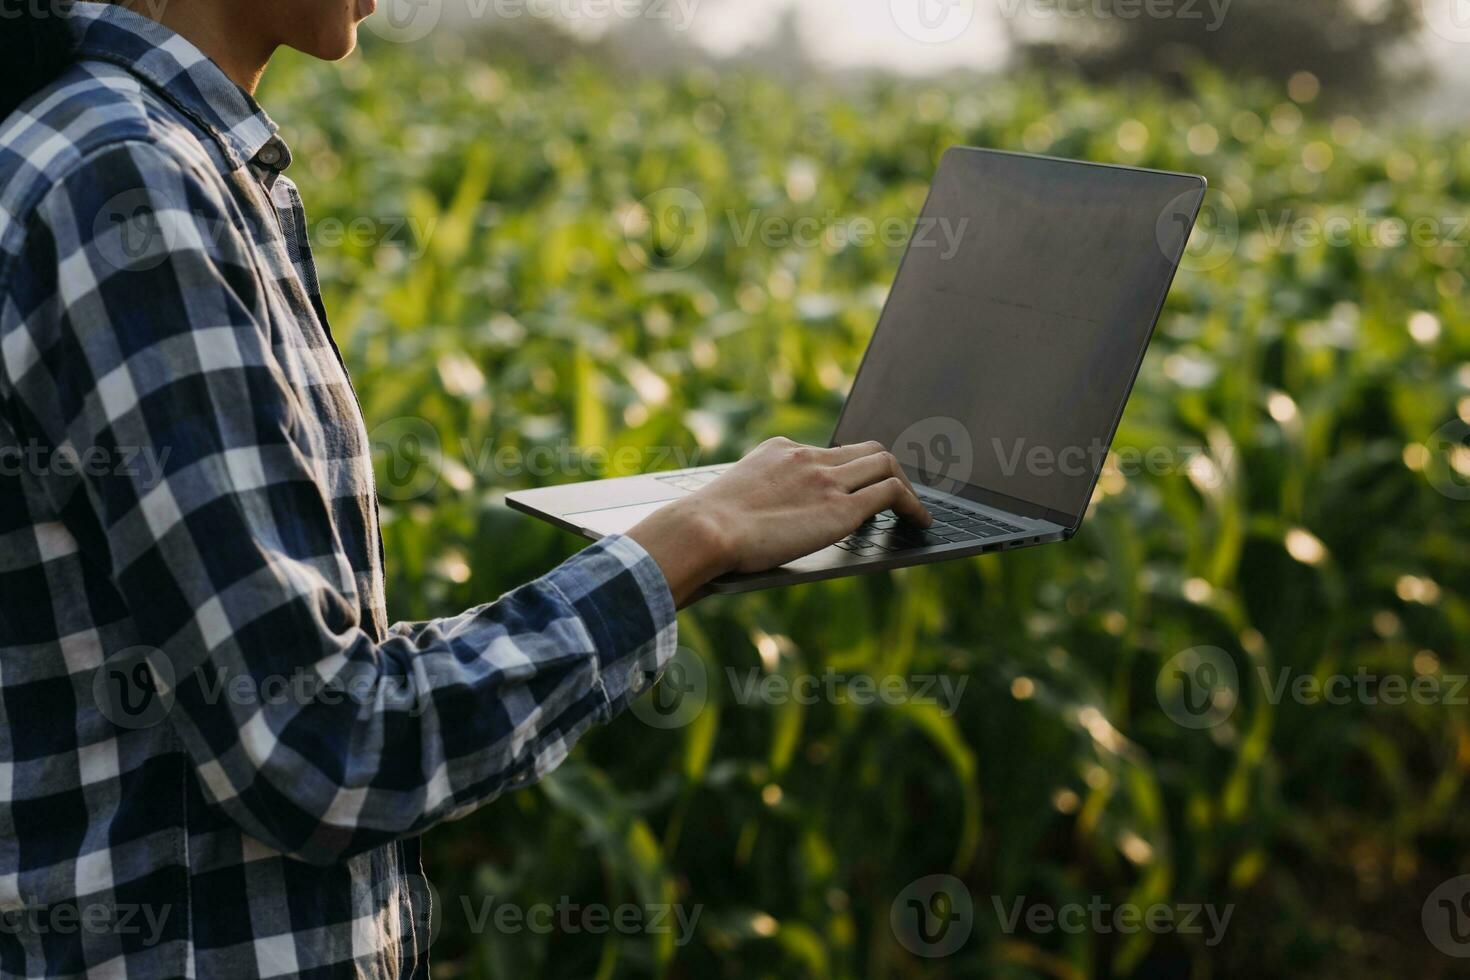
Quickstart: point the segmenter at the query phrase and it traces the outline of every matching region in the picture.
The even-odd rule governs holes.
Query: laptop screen
[[[1006,498],[1081,520],[1204,194],[1201,178],[967,149],[947,151],[834,436],[834,445],[875,439],[884,443],[924,483],[987,503]]]

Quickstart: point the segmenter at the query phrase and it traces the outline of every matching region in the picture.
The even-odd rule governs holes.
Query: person
[[[590,725],[609,721],[653,682],[676,648],[675,612],[720,574],[771,568],[837,541],[884,508],[924,525],[929,519],[894,459],[878,444],[825,448],[766,441],[719,480],[491,603],[431,622],[388,624],[379,528],[366,429],[323,309],[288,147],[252,95],[274,51],[285,45],[328,60],[347,56],[373,0],[185,0],[135,5],[4,0],[0,42],[0,599],[0,975],[255,978],[425,976],[424,893],[404,884],[420,871],[416,836],[553,770]]]

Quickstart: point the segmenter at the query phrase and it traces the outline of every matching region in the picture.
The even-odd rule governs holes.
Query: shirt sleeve
[[[379,638],[364,629],[325,486],[300,436],[308,410],[272,355],[266,302],[240,216],[214,177],[147,143],[123,143],[94,153],[42,200],[0,297],[14,315],[3,343],[3,399],[20,429],[46,446],[96,460],[143,454],[163,467],[88,466],[77,476],[46,476],[45,494],[122,602],[116,614],[135,625],[159,695],[205,795],[250,835],[303,860],[328,864],[459,815],[554,768],[591,724],[608,721],[653,681],[677,647],[674,604],[659,567],[632,539],[609,536],[538,580],[455,617],[395,627]],[[108,221],[121,200],[132,221]]]

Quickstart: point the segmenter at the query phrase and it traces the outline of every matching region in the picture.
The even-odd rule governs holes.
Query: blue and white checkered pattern
[[[400,977],[426,974],[414,835],[552,770],[589,725],[610,719],[655,677],[676,649],[673,600],[657,566],[632,540],[615,535],[496,602],[433,623],[387,625],[377,512],[365,428],[321,308],[299,197],[283,171],[290,154],[254,101],[182,37],[119,7],[79,2],[69,10],[79,47],[77,65],[0,126],[0,977]]]

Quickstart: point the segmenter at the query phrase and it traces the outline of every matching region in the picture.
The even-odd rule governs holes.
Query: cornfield
[[[829,436],[942,150],[958,143],[1203,173],[1213,189],[1080,536],[1066,545],[700,603],[680,616],[680,659],[653,705],[590,734],[555,775],[426,836],[427,873],[436,890],[433,963],[437,977],[1008,977],[1451,976],[1470,947],[1430,921],[1467,863],[1470,669],[1470,286],[1470,138],[1322,110],[1306,95],[1199,73],[1187,98],[1141,85],[1098,88],[1063,76],[790,84],[739,69],[635,75],[591,50],[551,58],[463,37],[424,47],[381,43],[336,67],[281,59],[260,98],[283,127],[310,213],[328,309],[374,436],[394,618],[429,619],[489,600],[571,555],[576,539],[507,510],[503,495],[520,487],[731,460],[773,433],[821,444]],[[902,925],[911,903],[941,917],[959,941],[915,939]]]

